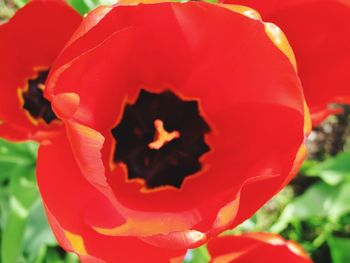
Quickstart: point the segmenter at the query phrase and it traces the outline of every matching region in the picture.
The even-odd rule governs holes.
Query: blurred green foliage
[[[35,178],[35,169],[38,144],[32,142],[24,143],[11,143],[0,139],[0,243],[0,262],[5,263],[71,263],[78,262],[76,257],[72,255],[66,254],[58,246],[47,222],[44,210],[38,190]]]
[[[67,2],[81,14],[84,15],[93,9],[100,5],[109,5],[114,4],[118,1],[116,0],[67,0]],[[15,10],[25,5],[29,0],[0,0],[0,22],[9,18],[12,16]]]
[[[77,11],[83,15],[87,13],[91,10],[95,8],[100,5],[109,5],[114,4],[118,1],[116,0],[68,0],[68,1]]]

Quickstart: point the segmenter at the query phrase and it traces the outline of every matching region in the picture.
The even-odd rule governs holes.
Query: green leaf
[[[6,226],[2,234],[2,263],[10,263],[17,262],[21,254],[21,248],[23,234],[26,223],[25,217],[19,213],[13,211],[9,216]]]
[[[34,202],[39,196],[35,180],[35,164],[37,145],[32,143],[11,143],[0,139],[0,178],[2,179],[1,192],[5,194],[0,198],[1,210],[1,214],[7,214],[1,217],[2,236],[1,249],[1,258],[3,263],[9,263],[18,262],[22,255],[23,242],[22,242],[28,218],[29,212]],[[9,184],[3,184],[4,180],[8,180]]]
[[[38,192],[34,183],[26,178],[17,176],[18,177],[11,178],[11,184],[10,188],[12,188],[10,200],[10,211],[3,229],[2,238],[2,245],[1,249],[2,261],[4,263],[10,263],[17,262],[22,253],[23,241],[24,234],[28,219],[29,211],[36,198],[38,198]]]
[[[53,246],[57,245],[56,241],[48,224],[44,209],[40,198],[37,198],[32,208],[28,217],[28,223],[26,228],[24,237],[23,242],[23,250],[28,256],[29,261],[33,261],[36,258],[40,257],[39,252],[47,246]]]
[[[332,263],[341,263],[350,262],[350,252],[349,254],[350,248],[350,238],[343,238],[332,236],[327,241],[330,248],[331,255],[332,259]]]
[[[84,15],[89,12],[95,8],[100,5],[109,5],[116,4],[117,0],[68,0],[68,1],[73,8],[77,10],[80,14]]]
[[[29,169],[35,169],[37,150],[38,146],[35,142],[19,143],[11,143],[7,141],[0,139],[0,183],[7,179],[13,175],[19,175]]]
[[[190,250],[188,252],[185,258],[185,263],[205,263],[210,261],[210,256],[208,252],[207,248],[205,245],[196,249]]]
[[[47,247],[45,245],[43,246],[41,246],[37,253],[37,254],[36,258],[31,262],[35,263],[44,263],[45,257],[46,259]]]
[[[312,176],[316,176],[321,178],[322,180],[331,185],[335,185],[347,179],[350,179],[350,152],[342,152],[336,156],[329,158],[322,162],[312,166],[304,171],[305,175]]]
[[[24,6],[29,0],[13,0],[13,3],[19,8]]]
[[[65,263],[79,263],[79,259],[78,256],[74,255],[76,254],[71,253],[67,253],[66,257],[65,258]]]
[[[17,262],[21,254],[22,246],[22,241],[23,235],[27,220],[26,213],[25,209],[19,205],[15,198],[11,198],[11,211],[7,219],[2,235],[2,249],[1,253],[2,257],[2,263],[10,263]]]
[[[47,251],[45,263],[65,263],[57,249],[53,248],[49,248]]]
[[[327,218],[331,221],[335,221],[343,215],[350,212],[350,181],[345,181],[338,185],[334,186],[325,183],[321,181],[313,185],[303,194],[297,198],[284,209],[278,221],[272,226],[271,230],[274,232],[281,232],[287,227],[288,223],[294,220],[307,220],[314,217]]]
[[[83,15],[89,12],[92,8],[87,5],[86,2],[87,1],[77,0],[68,0],[68,1],[72,7],[76,10],[81,14]]]

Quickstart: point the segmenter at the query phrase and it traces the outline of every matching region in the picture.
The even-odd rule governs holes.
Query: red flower
[[[255,18],[249,18],[240,14],[248,8],[217,5],[201,2],[130,5],[99,8],[87,17],[53,66],[46,91],[52,102],[54,110],[66,126],[68,139],[62,138],[40,148],[38,174],[39,186],[56,234],[64,247],[81,255],[89,255],[110,262],[129,260],[137,262],[138,257],[155,262],[154,247],[148,251],[145,244],[166,248],[165,256],[173,257],[187,249],[201,245],[210,237],[235,226],[250,216],[292,179],[305,155],[304,136],[309,129],[301,86],[293,65],[293,55],[281,31],[272,24],[264,24]],[[58,162],[60,167],[54,170],[57,176],[46,176]],[[136,241],[135,253],[129,251]],[[77,164],[72,159],[73,154]]]
[[[275,234],[269,233],[251,233],[247,234],[244,234],[240,236],[225,236],[211,240],[208,244],[208,249],[211,256],[211,263],[225,263],[229,262],[234,263],[245,263],[252,262],[256,263],[275,262],[280,260],[286,263],[312,263],[312,262],[304,250],[296,243],[292,241],[287,241]]]
[[[222,0],[221,2],[232,4],[240,4],[249,6],[256,9],[262,16],[263,20],[272,22],[278,25],[285,33],[295,53],[298,67],[298,72],[302,82],[306,100],[311,111],[313,124],[317,125],[331,114],[341,112],[341,109],[328,108],[328,103],[345,103],[350,104],[350,75],[348,72],[350,65],[350,51],[349,47],[350,43],[350,6],[349,2],[341,0],[285,0],[281,1],[269,0]]]
[[[12,140],[25,140],[30,139],[41,140],[58,131],[61,127],[60,122],[56,120],[56,117],[51,108],[49,101],[43,97],[43,90],[48,71],[54,60],[70,37],[81,21],[81,16],[71,8],[62,0],[33,0],[28,4],[17,12],[9,22],[0,26],[0,89],[0,136]]]

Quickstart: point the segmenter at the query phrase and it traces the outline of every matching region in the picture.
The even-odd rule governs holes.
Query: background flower
[[[242,263],[253,262],[258,263],[273,262],[277,260],[282,260],[287,263],[312,263],[305,251],[297,244],[291,241],[287,241],[277,235],[269,233],[252,233],[239,236],[225,236],[214,239],[208,243],[208,249],[211,256],[211,263],[225,263],[229,262],[234,263]]]
[[[44,98],[43,93],[46,78],[52,63],[81,21],[81,16],[62,0],[34,0],[19,10],[7,23],[0,25],[0,55],[1,59],[0,66],[0,137],[15,141],[32,139],[42,140],[60,130],[60,124],[52,110],[49,101]]]
[[[288,0],[284,1],[266,0],[224,0],[220,2],[226,3],[246,5],[255,9],[261,14],[264,21],[272,22],[279,26],[286,35],[296,55],[298,69],[298,73],[301,79],[306,99],[311,112],[314,126],[316,126],[331,114],[343,111],[338,108],[329,108],[329,103],[350,103],[350,76],[347,71],[350,65],[350,37],[348,33],[350,29],[350,24],[349,20],[350,12],[350,6],[347,1],[337,0]]]

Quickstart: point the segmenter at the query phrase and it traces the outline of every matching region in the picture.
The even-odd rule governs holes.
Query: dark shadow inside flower
[[[52,121],[57,120],[57,118],[51,107],[51,103],[44,97],[43,92],[45,85],[46,80],[50,70],[42,70],[38,72],[36,77],[28,80],[26,89],[22,91],[20,95],[23,100],[23,107],[35,121],[43,120],[46,124],[50,124]]]
[[[154,188],[162,186],[172,186],[180,188],[184,179],[188,176],[192,175],[201,170],[202,166],[199,159],[202,155],[210,150],[204,139],[206,134],[210,131],[210,127],[200,115],[197,101],[185,101],[181,99],[172,92],[168,90],[158,94],[149,92],[142,89],[136,101],[133,105],[127,104],[120,122],[112,131],[113,137],[117,140],[117,144],[114,154],[114,160],[117,164],[121,162],[127,165],[128,175],[129,179],[139,178],[144,179],[148,188]]]

